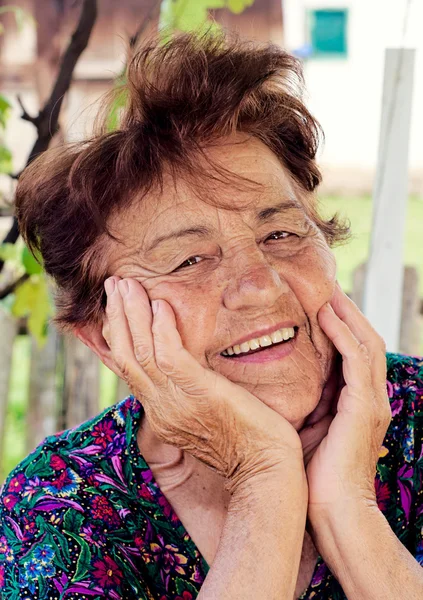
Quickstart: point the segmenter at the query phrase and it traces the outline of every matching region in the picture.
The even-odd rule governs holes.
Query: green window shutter
[[[314,56],[347,56],[347,31],[348,9],[320,9],[310,11],[310,40]]]

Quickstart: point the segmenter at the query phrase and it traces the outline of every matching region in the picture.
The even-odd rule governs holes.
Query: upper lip
[[[291,320],[289,321],[285,321],[275,325],[257,330],[248,334],[226,346],[222,351],[227,349],[229,347],[242,344],[244,342],[251,341],[249,340],[261,337],[265,335],[269,335],[274,332],[282,328],[291,328],[298,327],[298,324]]]

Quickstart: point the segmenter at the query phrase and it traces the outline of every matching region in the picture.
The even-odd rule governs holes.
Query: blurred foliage
[[[5,130],[9,116],[10,116],[11,106],[7,99],[2,95],[0,95],[0,173],[7,174],[12,173],[12,156],[10,151],[5,145],[3,139],[3,134]]]
[[[228,9],[232,12],[238,14],[255,2],[253,0],[163,0],[161,6],[159,25],[159,29],[166,40],[174,31],[197,31],[200,33],[205,30],[219,29],[219,25],[214,21],[210,17],[209,11],[215,9]]]
[[[29,276],[1,303],[8,312],[18,318],[27,317],[28,330],[41,348],[45,344],[47,337],[47,326],[48,320],[53,313],[53,304],[48,289],[48,280],[42,266],[41,256],[34,257],[21,239],[15,244],[0,244],[0,259],[4,261],[9,271],[13,273],[16,280],[23,275]]]

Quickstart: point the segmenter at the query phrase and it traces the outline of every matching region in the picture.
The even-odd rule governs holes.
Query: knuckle
[[[134,354],[137,361],[142,367],[147,367],[153,363],[154,363],[154,351],[144,339],[140,336],[133,334],[133,344]]]
[[[361,358],[368,364],[370,364],[370,359],[369,352],[367,346],[363,343],[359,343],[357,347],[357,351]]]
[[[122,377],[129,386],[129,382],[131,379],[131,371],[127,362],[123,360],[118,356],[116,357],[115,358],[115,362],[118,367],[119,370],[122,375]]]
[[[144,368],[148,368],[152,364],[154,363],[154,355],[151,349],[150,349],[144,345],[140,344],[134,344],[134,354],[136,359],[140,366]]]
[[[168,375],[172,375],[172,374],[176,373],[176,370],[174,362],[171,357],[165,354],[158,354],[156,358],[157,365],[159,369]]]

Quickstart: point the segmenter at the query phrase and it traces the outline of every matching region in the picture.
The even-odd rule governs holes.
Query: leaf
[[[211,21],[209,18],[209,10],[213,8],[223,8],[225,5],[225,0],[196,0],[196,2],[191,2],[188,0],[163,0],[161,6],[159,22],[159,30],[164,30],[165,35],[174,31],[191,31],[195,30],[199,31],[206,26],[210,27]]]
[[[21,263],[22,248],[15,244],[9,243],[3,243],[0,247],[0,259],[4,261],[4,262],[8,261],[12,261],[16,263]]]
[[[220,26],[210,18],[209,10],[227,8],[232,12],[238,14],[255,2],[252,0],[163,0],[161,4],[159,23],[159,30],[164,41],[168,40],[174,31],[197,31],[200,35],[206,31],[214,32],[220,29]]]
[[[195,586],[190,583],[189,582],[178,577],[175,581],[175,585],[177,594],[180,595],[185,591],[191,592],[193,595],[194,598],[198,595],[198,591],[195,587]]]
[[[25,246],[22,253],[22,262],[25,268],[26,272],[30,275],[39,274],[43,272],[42,261],[41,255],[37,252],[35,256],[29,249],[27,246]]]
[[[0,173],[8,174],[12,172],[13,168],[12,159],[12,155],[9,149],[4,146],[0,145]]]
[[[52,308],[47,286],[45,275],[33,275],[16,289],[15,294],[15,300],[12,309],[12,314],[17,317],[22,317],[29,316],[28,321],[28,328],[40,347],[43,346],[47,338],[47,325],[48,319],[52,312]]]
[[[52,534],[49,532],[47,532],[42,542],[50,546],[54,550],[55,554],[53,561],[55,564],[65,571],[69,568],[66,566],[62,559],[61,552],[59,547],[55,541]],[[62,533],[55,531],[55,535],[62,538]]]
[[[79,533],[81,525],[84,519],[83,515],[69,508],[64,515],[63,525],[65,530],[76,533]]]
[[[81,547],[81,551],[78,558],[76,571],[72,581],[75,582],[83,579],[88,572],[88,568],[90,564],[91,558],[91,552],[87,542],[74,533],[66,530],[64,532],[71,536]]]
[[[4,128],[5,128],[8,117],[9,119],[11,109],[11,105],[4,95],[0,95],[0,126]]]
[[[116,82],[116,94],[112,103],[109,114],[107,118],[107,127],[108,131],[114,131],[118,128],[120,121],[120,115],[121,111],[125,108],[127,102],[128,94],[128,90],[124,87],[125,83],[125,79],[121,78]]]
[[[242,12],[248,7],[252,6],[254,2],[254,0],[228,0],[228,7],[230,11],[236,14],[240,14]]]

